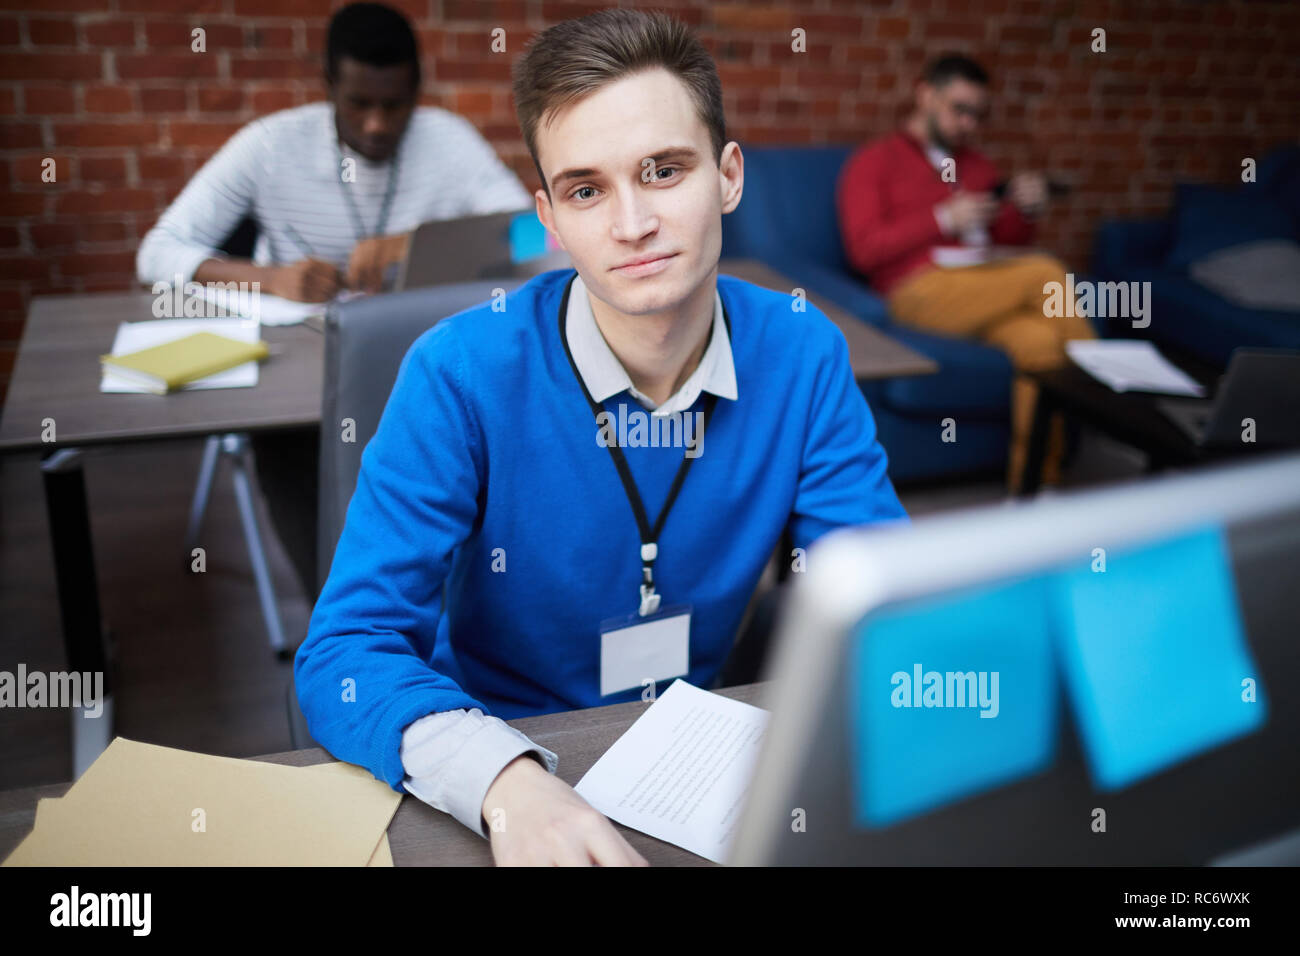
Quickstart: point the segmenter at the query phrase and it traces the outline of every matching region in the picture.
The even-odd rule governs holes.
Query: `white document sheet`
[[[1067,354],[1085,371],[1117,392],[1130,390],[1199,397],[1204,396],[1204,388],[1193,379],[1162,356],[1152,343],[1142,340],[1091,340],[1081,339],[1066,341]]]
[[[575,788],[585,800],[612,820],[722,864],[726,859],[748,791],[769,714],[765,710],[700,689],[680,679],[675,681],[589,770]]]
[[[205,299],[226,311],[259,320],[262,325],[275,326],[297,324],[309,317],[324,316],[331,302],[303,302],[282,298],[259,291],[255,300],[250,294],[241,294],[237,291],[206,284],[202,286]],[[344,302],[365,294],[354,290],[344,290],[336,296],[334,301]]]
[[[243,342],[254,343],[260,339],[259,324],[254,320],[235,318],[190,318],[186,319],[165,319],[119,324],[110,354],[120,355],[167,343],[200,332],[210,332]],[[181,389],[252,387],[258,384],[258,362],[254,360],[182,385]],[[102,369],[100,392],[121,393],[148,393],[148,389],[133,380]]]

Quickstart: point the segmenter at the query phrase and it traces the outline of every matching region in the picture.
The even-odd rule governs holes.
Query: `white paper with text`
[[[700,689],[680,679],[675,681],[591,768],[574,789],[608,818],[719,863],[724,862],[735,834],[769,715],[766,710]]]

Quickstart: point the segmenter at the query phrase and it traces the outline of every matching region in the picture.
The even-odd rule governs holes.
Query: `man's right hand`
[[[593,808],[568,785],[548,772],[532,756],[520,755],[504,768],[487,791],[482,808],[482,816],[487,821],[494,860],[499,866],[649,866],[648,862],[628,844],[605,816]]]
[[[342,279],[336,266],[323,260],[308,258],[289,264],[270,267],[268,280],[263,283],[264,291],[282,298],[306,302],[323,302],[332,299],[342,286]]]
[[[940,218],[952,235],[959,235],[971,229],[987,225],[995,216],[1000,203],[988,192],[978,193],[958,191],[950,198],[938,205],[942,212]]]

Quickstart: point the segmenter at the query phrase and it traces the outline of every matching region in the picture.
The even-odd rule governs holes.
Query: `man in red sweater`
[[[895,320],[928,331],[977,339],[1006,350],[1018,372],[1058,367],[1067,361],[1063,343],[1069,339],[1094,337],[1090,324],[1080,316],[1052,317],[1044,315],[1045,282],[1065,282],[1066,267],[1053,257],[1029,252],[1009,255],[1006,246],[1022,246],[1033,240],[1035,219],[1046,207],[1047,182],[1041,173],[1021,172],[1007,181],[1004,200],[992,195],[1001,180],[995,165],[970,145],[988,111],[988,76],[977,62],[951,53],[934,60],[917,86],[915,109],[898,131],[858,150],[846,164],[838,182],[837,209],[848,261],[885,297]],[[1013,392],[1008,488],[1014,493],[1020,485],[1036,396],[1034,383],[1017,374]],[[1044,484],[1058,484],[1064,448],[1064,422],[1053,420],[1043,478]]]

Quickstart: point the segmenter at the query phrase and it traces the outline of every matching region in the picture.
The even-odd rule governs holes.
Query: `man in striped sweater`
[[[300,301],[327,301],[343,288],[378,291],[386,271],[403,259],[410,232],[422,222],[520,209],[533,205],[528,192],[469,121],[444,109],[417,106],[420,86],[419,53],[414,33],[403,14],[379,4],[357,3],[339,9],[328,26],[324,79],[329,99],[261,117],[241,129],[200,169],[145,237],[136,257],[140,282],[258,282],[262,292]],[[253,436],[258,475],[277,530],[310,599],[316,594],[317,432],[315,428]],[[251,260],[229,256],[219,249],[246,216],[256,220],[258,235]]]

